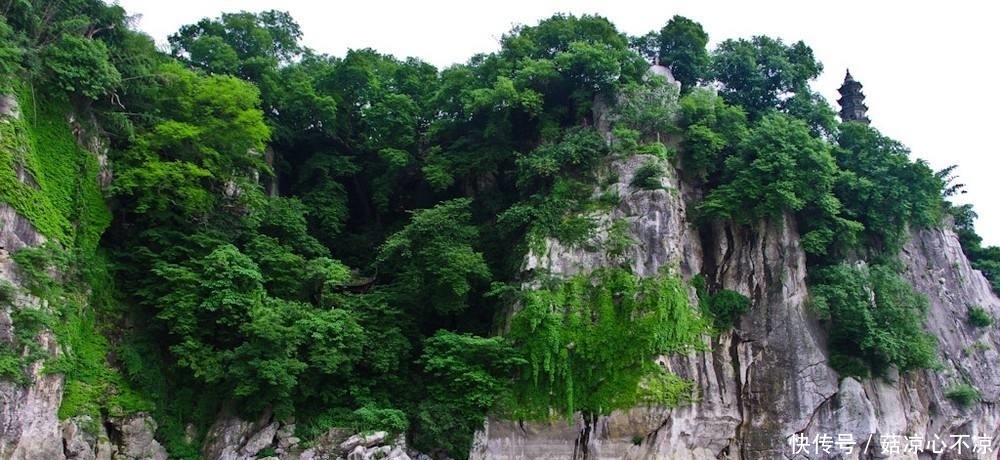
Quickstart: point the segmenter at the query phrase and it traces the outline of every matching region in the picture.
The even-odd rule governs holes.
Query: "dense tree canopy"
[[[709,37],[700,24],[682,16],[676,15],[661,29],[659,36],[659,62],[669,67],[673,75],[682,85],[682,89],[689,89],[708,76],[710,60],[707,47]]]
[[[823,70],[822,64],[816,60],[811,49],[801,41],[788,46],[780,40],[764,36],[757,36],[748,41],[744,39],[723,41],[712,54],[712,68],[715,78],[721,85],[721,94],[728,103],[742,106],[753,118],[771,109],[787,109],[791,98],[800,94],[810,94],[809,81],[817,77]]]
[[[280,65],[288,64],[302,53],[302,48],[299,44],[302,34],[298,25],[288,13],[272,10],[257,14],[246,12],[224,14],[218,19],[203,19],[197,23],[181,27],[179,31],[168,38],[173,54],[191,64],[212,73],[235,74],[246,79],[259,82],[264,75]]]
[[[562,279],[522,271],[527,250],[540,254],[553,238],[567,247],[604,252],[616,264],[632,244],[627,221],[604,222],[607,210],[620,205],[615,159],[644,154],[627,193],[658,193],[671,166],[695,193],[683,194],[696,226],[726,223],[750,232],[760,221],[793,221],[808,259],[815,310],[828,327],[837,369],[854,376],[932,366],[933,342],[920,328],[924,303],[888,266],[911,228],[934,226],[950,214],[971,260],[998,284],[1000,264],[997,248],[984,248],[972,228],[973,210],[946,204],[950,169],[936,174],[899,144],[866,124],[837,123],[828,104],[808,85],[823,69],[808,46],[762,36],[725,40],[709,54],[707,33],[694,20],[674,15],[661,30],[629,39],[604,17],[560,15],[503,34],[499,50],[444,69],[363,48],[333,58],[302,47],[300,26],[284,11],[232,13],[186,25],[170,37],[171,55],[158,52],[151,38],[130,29],[125,11],[96,0],[25,0],[0,3],[0,91],[29,94],[25,84],[40,87],[38,104],[79,112],[91,131],[109,140],[108,205],[114,217],[99,246],[110,262],[90,268],[105,275],[108,309],[101,317],[115,333],[93,353],[105,386],[120,388],[158,416],[159,435],[177,458],[198,458],[198,438],[222,406],[296,416],[303,436],[315,436],[334,426],[405,432],[416,446],[458,457],[467,455],[472,433],[489,410],[524,417],[604,413],[641,403],[674,406],[696,399],[692,384],[653,365],[651,356],[690,350],[712,329],[732,327],[753,304],[731,290],[701,287],[708,307],[689,306],[686,283],[670,270],[643,280],[619,265]],[[654,58],[671,68],[682,89],[645,73]],[[97,214],[73,210],[56,227],[69,231]],[[70,207],[87,189],[69,187],[56,201]],[[860,258],[879,261],[868,268],[843,264]]]

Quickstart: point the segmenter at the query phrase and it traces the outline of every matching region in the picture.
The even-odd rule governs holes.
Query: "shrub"
[[[25,385],[31,381],[26,371],[27,362],[15,348],[12,344],[5,342],[0,342],[0,381],[7,380],[15,383],[19,385]]]
[[[97,99],[122,81],[118,71],[110,62],[109,51],[101,40],[93,40],[70,34],[63,34],[59,40],[42,50],[42,60],[47,77],[54,86],[69,93],[77,93],[91,99]]]
[[[706,321],[689,305],[686,286],[676,275],[663,274],[655,278],[639,278],[625,269],[613,268],[575,276],[564,280],[544,280],[541,288],[523,293],[522,308],[513,318],[508,336],[521,351],[527,361],[515,386],[516,403],[514,416],[545,419],[557,414],[569,416],[575,412],[606,413],[645,402],[674,406],[693,400],[684,380],[666,374],[651,360],[652,356],[688,350],[701,345],[700,337],[707,329]]]
[[[639,144],[640,132],[635,130],[629,129],[619,125],[616,125],[613,129],[613,135],[616,142],[615,148],[621,153],[626,154],[631,154],[637,149]]]
[[[727,289],[723,289],[718,292],[711,295],[708,300],[708,308],[714,319],[714,323],[717,328],[722,329],[733,327],[740,316],[748,311],[751,305],[750,299],[739,292]]]
[[[970,325],[977,327],[990,327],[993,323],[993,319],[982,307],[976,306],[969,306],[967,314],[967,319]]]
[[[927,300],[888,266],[853,267],[845,263],[819,270],[814,274],[811,289],[813,307],[829,328],[830,365],[842,375],[865,376],[860,364],[880,375],[891,365],[897,366],[901,372],[934,366],[935,338],[925,331],[922,325],[927,308]]]
[[[608,230],[606,238],[604,242],[606,254],[611,257],[622,257],[628,249],[634,245],[634,241],[631,235],[629,221],[622,219],[615,219]]]
[[[723,289],[713,294],[709,294],[707,282],[703,275],[699,274],[692,279],[692,285],[695,289],[699,302],[699,306],[702,312],[712,317],[714,327],[719,331],[733,327],[740,316],[748,311],[751,305],[750,299],[739,292],[727,289]]]
[[[650,161],[645,163],[637,169],[633,178],[630,184],[633,187],[646,190],[654,190],[663,188],[661,180],[665,172],[662,166],[659,165],[657,161]]]
[[[652,142],[641,145],[637,150],[637,154],[641,154],[652,155],[665,160],[673,160],[677,152],[667,148],[662,142]]]
[[[14,300],[16,298],[17,290],[16,286],[5,280],[0,280],[0,305],[11,304]]]
[[[945,396],[961,407],[967,407],[981,400],[981,393],[970,385],[962,383],[949,387],[945,392]]]
[[[408,427],[408,421],[405,413],[396,409],[389,409],[370,406],[366,406],[353,411],[356,432],[371,432],[384,430],[393,435],[405,432]]]

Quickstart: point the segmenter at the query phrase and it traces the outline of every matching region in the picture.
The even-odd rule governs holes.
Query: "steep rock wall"
[[[909,281],[931,301],[926,327],[939,338],[942,369],[915,373],[888,380],[841,379],[827,364],[823,331],[807,307],[805,258],[794,223],[791,219],[745,228],[719,224],[701,234],[689,223],[683,197],[693,195],[671,169],[663,180],[665,190],[633,190],[628,185],[639,166],[653,158],[639,156],[615,161],[621,205],[600,219],[605,230],[613,219],[627,219],[635,244],[625,257],[636,274],[652,276],[663,266],[675,267],[686,277],[703,272],[723,286],[746,294],[754,304],[733,330],[705,340],[710,350],[683,356],[662,357],[660,361],[672,371],[698,384],[701,400],[683,408],[637,407],[592,420],[546,423],[489,419],[478,434],[470,456],[475,459],[826,459],[931,459],[998,458],[996,448],[1000,446],[1000,425],[996,405],[1000,383],[1000,369],[996,368],[1000,337],[995,328],[973,328],[966,323],[967,306],[980,306],[995,318],[1000,318],[1000,303],[981,274],[970,267],[953,232],[945,229],[914,231],[900,256]],[[545,269],[554,274],[569,275],[613,263],[601,249],[569,248],[551,239],[544,254],[529,254],[525,269]],[[965,381],[982,391],[983,403],[962,409],[945,396],[946,388]],[[923,439],[922,449],[894,450],[891,442],[919,438]],[[975,435],[990,443],[991,451],[971,452]],[[814,441],[827,437],[844,442],[825,450]],[[936,439],[951,445],[963,439],[969,448],[942,450]],[[795,439],[808,439],[808,444],[793,448]]]
[[[36,362],[27,369],[26,383],[21,384],[0,378],[0,460],[25,460],[43,458],[61,459],[62,446],[57,413],[61,402],[63,387],[62,375],[42,373],[42,363]],[[45,242],[46,238],[27,220],[6,203],[0,202],[0,281],[19,289],[23,283],[9,254],[23,248],[36,246]],[[14,309],[31,308],[45,308],[40,299],[19,292],[11,301],[0,305],[0,340],[8,346],[13,343],[16,331],[12,316]],[[16,99],[10,96],[0,96],[4,110],[0,110],[0,123],[10,123],[20,117]],[[51,333],[43,330],[36,338],[42,349],[53,355],[58,352],[58,347]],[[19,139],[5,139],[4,145]]]
[[[93,420],[88,417],[60,421],[59,411],[63,398],[65,379],[62,374],[45,372],[43,362],[39,359],[27,366],[23,383],[0,378],[0,460],[91,460],[165,460],[167,451],[152,438],[157,426],[148,415],[142,414]],[[6,347],[14,343],[17,326],[13,318],[15,312],[24,309],[52,310],[47,302],[27,293],[26,282],[10,255],[21,249],[40,246],[49,240],[31,220],[0,197],[0,282],[9,283],[16,292],[12,299],[0,303],[0,340]],[[24,130],[4,129],[0,131],[0,145],[7,157],[12,158],[13,176],[23,184],[42,193],[46,193],[24,165],[24,156],[30,154],[29,141]],[[63,348],[50,330],[42,329],[33,338],[48,357],[57,357],[63,353]],[[0,124],[16,123],[21,117],[16,97],[0,95]],[[71,117],[64,128],[83,140],[82,132],[75,120]],[[103,148],[97,140],[91,139],[86,143],[92,154],[100,155]],[[47,145],[38,145],[39,154],[48,154]],[[39,206],[38,202],[29,200],[21,205]],[[102,168],[99,173],[103,178],[108,172]]]

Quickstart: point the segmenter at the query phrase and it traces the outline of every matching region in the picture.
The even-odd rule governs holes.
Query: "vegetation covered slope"
[[[171,55],[158,53],[149,37],[130,29],[125,11],[96,0],[25,0],[0,3],[0,87],[28,99],[28,88],[41,96],[30,105],[96,122],[86,128],[107,139],[114,178],[105,195],[113,219],[94,207],[94,184],[64,190],[95,175],[92,156],[66,145],[75,161],[47,168],[44,155],[17,161],[6,144],[3,153],[35,172],[46,199],[29,206],[30,188],[9,177],[3,197],[55,242],[51,252],[82,252],[62,269],[100,275],[81,282],[100,287],[102,307],[76,330],[76,337],[94,337],[87,367],[68,362],[56,370],[81,368],[85,404],[66,406],[63,416],[114,410],[152,410],[160,426],[158,434],[178,458],[196,458],[201,436],[220,408],[296,417],[304,438],[333,426],[406,432],[416,447],[465,456],[473,432],[488,410],[529,417],[604,412],[640,403],[683,404],[695,396],[689,383],[649,367],[655,354],[688,350],[711,325],[726,327],[748,308],[745,297],[699,284],[705,307],[687,306],[687,286],[672,273],[642,281],[621,267],[566,280],[539,280],[544,289],[526,292],[520,267],[528,247],[552,236],[568,244],[584,244],[595,227],[586,212],[617,203],[617,196],[592,196],[598,168],[614,154],[657,153],[681,169],[685,180],[704,190],[704,199],[694,205],[702,226],[722,219],[742,225],[790,214],[796,218],[808,256],[817,312],[830,326],[835,366],[846,375],[932,366],[934,340],[923,332],[920,301],[891,267],[908,227],[937,226],[947,213],[957,213],[970,253],[987,269],[998,262],[994,251],[977,246],[968,208],[953,208],[945,201],[947,172],[936,173],[868,125],[837,123],[828,104],[808,87],[823,68],[806,45],[764,37],[725,41],[710,53],[700,24],[675,16],[658,32],[630,39],[602,17],[558,15],[503,35],[500,50],[442,70],[414,58],[402,60],[364,48],[336,58],[301,47],[299,27],[286,12],[231,13],[183,27],[170,37]],[[653,56],[672,67],[682,83],[681,91],[645,73]],[[612,142],[597,130],[593,107],[600,101],[615,113]],[[504,334],[495,335],[506,307],[523,305]],[[24,256],[23,265],[40,272],[59,258]],[[655,188],[658,169],[650,166],[636,188]],[[679,153],[658,142],[667,134],[682,139]],[[35,144],[62,151],[66,141],[44,139]],[[72,175],[69,182],[46,184],[50,174]],[[857,295],[864,290],[877,293],[876,305]],[[869,259],[868,269],[847,263]],[[696,86],[715,82],[719,92]]]

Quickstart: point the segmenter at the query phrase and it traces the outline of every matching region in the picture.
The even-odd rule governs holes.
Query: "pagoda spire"
[[[841,95],[840,99],[837,101],[841,108],[840,115],[842,122],[855,121],[869,125],[870,121],[866,114],[868,108],[864,103],[864,95],[861,90],[863,85],[855,80],[848,69],[843,83],[838,90]]]

